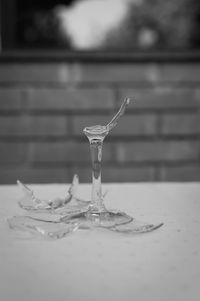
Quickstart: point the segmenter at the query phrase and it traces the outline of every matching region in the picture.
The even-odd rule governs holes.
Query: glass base
[[[119,225],[121,225],[129,223],[134,220],[133,219],[133,218],[122,212],[118,211],[107,211],[107,210],[99,212],[88,210],[89,211],[82,212],[74,215],[68,216],[61,218],[61,222],[68,224],[69,223],[79,223],[79,228],[82,229],[89,229],[93,227],[97,227],[110,228]]]
[[[106,211],[100,212],[95,212],[88,210],[89,211],[79,213],[71,216],[66,216],[60,219],[62,223],[71,224],[75,223],[79,224],[79,229],[89,229],[95,227],[99,227],[106,228],[109,230],[116,232],[128,234],[137,234],[149,232],[157,229],[163,225],[163,223],[155,224],[151,224],[139,221],[129,216],[125,213],[119,211],[119,212]]]

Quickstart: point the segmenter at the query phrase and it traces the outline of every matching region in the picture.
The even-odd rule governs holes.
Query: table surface
[[[106,230],[80,230],[64,238],[57,240],[24,239],[17,237],[15,232],[8,227],[7,218],[16,215],[23,215],[24,211],[17,204],[18,199],[22,196],[22,192],[16,185],[0,186],[0,300],[5,301],[65,301],[91,301],[110,300],[165,301],[174,300],[189,301],[200,300],[200,183],[148,183],[130,184],[111,184],[103,185],[103,189],[108,191],[105,202],[108,208],[116,208],[126,212],[138,219],[154,223],[163,222],[163,226],[155,231],[144,234],[130,235],[117,233]],[[58,196],[65,196],[68,185],[50,184],[48,185],[31,185],[37,196],[46,199]],[[91,185],[84,184],[79,187],[79,194],[86,199],[90,198]]]

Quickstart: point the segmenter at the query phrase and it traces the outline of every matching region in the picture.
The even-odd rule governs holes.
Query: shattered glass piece
[[[49,221],[39,220],[29,216],[15,216],[9,219],[8,218],[8,223],[11,229],[17,230],[18,233],[19,231],[26,236],[28,235],[30,238],[35,237],[50,239],[59,239],[65,237],[66,235],[75,231],[78,229],[79,225],[78,223],[74,223],[66,224],[56,221]]]
[[[30,216],[29,214],[28,216],[35,220],[47,222],[58,223],[61,221],[61,216],[59,214],[53,213],[51,212],[53,211],[33,211],[35,212],[31,212]]]
[[[163,225],[163,223],[155,224],[151,224],[136,220],[137,219],[133,219],[131,222],[125,224],[117,225],[113,226],[115,227],[111,227],[107,230],[115,231],[120,233],[131,234],[137,234],[149,232],[157,229]]]
[[[55,209],[55,213],[63,216],[64,215],[70,215],[78,213],[86,210],[90,204],[92,202],[88,201],[82,200],[72,197],[70,202],[64,206],[59,208]]]
[[[67,196],[64,198],[57,198],[50,200],[42,200],[36,197],[35,196],[34,192],[28,187],[24,184],[18,180],[17,183],[22,189],[24,194],[23,198],[20,199],[18,203],[20,207],[26,210],[34,211],[35,210],[54,210],[58,208],[62,207],[69,203],[72,199],[72,198],[76,198],[75,196],[78,188],[79,182],[79,180],[78,175],[74,175],[72,183],[69,188]]]

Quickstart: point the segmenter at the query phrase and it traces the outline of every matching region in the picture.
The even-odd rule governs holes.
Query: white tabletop
[[[6,219],[14,215],[21,215],[25,212],[17,206],[17,201],[22,193],[16,185],[10,186],[0,186],[0,301],[95,301],[99,300],[150,301],[189,301],[200,301],[200,183],[164,184],[140,183],[142,184],[108,184],[103,186],[104,190],[109,190],[106,199],[106,207],[117,208],[124,211],[140,220],[156,223],[164,221],[164,226],[150,233],[134,235],[125,235],[105,230],[80,230],[62,239],[49,241],[36,239],[23,239],[16,236],[7,224]],[[45,198],[56,196],[64,196],[69,186],[52,184],[50,185],[32,185],[37,196]],[[80,194],[89,200],[91,185],[80,185]]]

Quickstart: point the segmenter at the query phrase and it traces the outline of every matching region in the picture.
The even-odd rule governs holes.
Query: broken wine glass
[[[15,216],[8,221],[11,228],[26,230],[32,233],[49,238],[60,238],[78,229],[88,229],[98,227],[117,232],[130,234],[150,232],[162,226],[162,223],[156,224],[151,224],[139,221],[123,212],[115,210],[116,211],[111,211],[106,208],[104,204],[104,194],[102,193],[101,180],[101,165],[103,141],[109,133],[117,124],[120,118],[124,113],[130,101],[130,98],[125,98],[118,112],[107,125],[96,125],[88,127],[85,127],[83,131],[89,141],[92,167],[92,186],[91,201],[80,200],[76,195],[78,184],[78,177],[76,174],[74,177],[67,196],[63,199],[57,199],[45,201],[36,198],[33,191],[19,181],[18,183],[23,189],[26,197],[19,202],[20,207],[36,213],[29,216]]]

